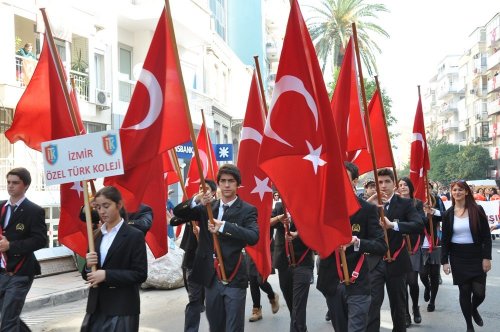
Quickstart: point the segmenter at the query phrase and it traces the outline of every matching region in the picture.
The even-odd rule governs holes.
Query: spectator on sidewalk
[[[27,199],[25,194],[31,183],[31,176],[27,169],[21,167],[10,170],[7,174],[7,189],[9,196],[9,200],[0,202],[1,209],[0,230],[0,315],[0,331],[30,331],[26,324],[19,318],[27,295],[32,285],[34,276],[41,274],[41,268],[33,252],[46,246],[47,240],[47,230],[44,209]]]

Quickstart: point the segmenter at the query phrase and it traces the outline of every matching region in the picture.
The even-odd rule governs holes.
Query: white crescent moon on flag
[[[421,133],[413,133],[413,138],[411,142],[412,143],[417,141],[421,141],[422,147],[422,148],[425,152],[425,143],[423,137]]]
[[[241,137],[241,142],[243,142],[245,140],[252,140],[256,141],[260,146],[261,143],[263,138],[262,134],[253,128],[251,127],[244,127],[242,128]]]
[[[268,118],[269,118],[264,129],[264,135],[268,137],[276,140],[288,146],[292,147],[292,145],[279,136],[273,129],[271,123],[271,116],[274,106],[278,99],[283,93],[291,91],[296,92],[300,94],[304,97],[309,108],[315,119],[316,131],[318,127],[318,111],[314,99],[311,95],[306,89],[302,81],[298,78],[294,76],[288,75],[283,75],[280,79],[275,85],[272,100],[270,106]]]
[[[138,80],[140,82],[145,86],[149,93],[150,103],[148,112],[145,118],[141,122],[137,124],[123,129],[137,130],[141,130],[147,128],[153,124],[159,116],[161,112],[162,108],[163,100],[163,96],[161,88],[154,74],[147,70],[143,69]]]

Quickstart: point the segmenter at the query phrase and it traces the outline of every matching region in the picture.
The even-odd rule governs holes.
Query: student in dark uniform
[[[406,292],[406,326],[409,327],[412,323],[409,308],[409,301],[411,297],[412,309],[414,317],[414,321],[416,324],[420,324],[422,320],[418,304],[419,296],[418,276],[423,266],[422,249],[422,245],[424,237],[424,232],[423,229],[421,233],[415,233],[408,235],[405,240],[411,242],[407,246],[409,251],[412,269],[406,276],[407,289]],[[427,219],[427,218],[423,209],[423,203],[414,197],[414,185],[408,177],[403,177],[398,182],[398,192],[401,197],[411,200],[417,211],[421,217],[424,225]]]
[[[9,200],[0,202],[1,213],[0,226],[0,331],[30,331],[26,324],[19,318],[27,295],[33,282],[34,276],[41,273],[40,266],[33,252],[45,247],[47,243],[47,232],[44,209],[25,198],[25,194],[31,183],[31,176],[27,169],[21,167],[10,170],[6,175]]]
[[[193,280],[205,286],[206,302],[206,312],[211,332],[244,331],[246,289],[248,285],[248,279],[242,249],[247,245],[253,245],[258,242],[257,209],[253,206],[239,199],[236,194],[237,188],[241,183],[240,169],[231,164],[225,164],[218,169],[217,182],[221,192],[221,200],[214,200],[210,193],[200,194],[189,200],[178,205],[174,209],[174,215],[181,218],[191,220],[199,220],[200,228],[198,248],[193,265]],[[212,234],[218,235],[227,281],[220,280],[219,265],[215,252]],[[205,204],[211,204],[215,225],[210,224]]]
[[[440,281],[441,240],[439,234],[441,221],[445,211],[444,205],[441,199],[438,195],[433,194],[434,200],[434,206],[430,206],[424,203],[424,210],[427,215],[432,215],[432,221],[433,233],[431,233],[431,230],[428,217],[426,218],[425,229],[425,237],[422,245],[423,263],[423,268],[420,273],[420,279],[424,287],[424,301],[428,302],[427,311],[432,313],[435,309],[435,302],[439,287]],[[431,241],[431,234],[434,235]],[[432,186],[429,182],[430,190]]]
[[[358,198],[361,208],[357,213],[350,217],[350,221],[352,232],[352,241],[346,245],[346,259],[349,273],[350,285],[345,284],[341,265],[338,254],[334,252],[327,258],[320,260],[318,274],[317,289],[321,291],[326,298],[329,311],[332,315],[332,324],[335,331],[358,332],[366,331],[371,299],[370,290],[371,286],[368,263],[365,259],[365,254],[384,255],[387,249],[382,229],[379,224],[379,219],[376,207]],[[355,189],[359,174],[357,166],[349,162],[345,162],[346,168]]]
[[[384,206],[385,218],[382,225],[387,228],[391,261],[378,258],[376,254],[367,257],[372,260],[370,274],[372,286],[371,292],[372,298],[370,309],[367,331],[376,332],[380,331],[380,310],[384,297],[384,283],[386,287],[389,299],[394,332],[406,332],[405,314],[406,288],[406,274],[412,270],[411,264],[404,235],[422,232],[424,225],[421,217],[410,200],[402,198],[394,194],[396,184],[393,171],[389,169],[380,169],[377,173]]]
[[[487,273],[491,268],[491,261],[492,241],[487,217],[482,207],[475,202],[472,191],[465,181],[461,180],[451,183],[452,206],[445,213],[443,217],[442,234],[442,256],[441,261],[445,275],[452,273],[454,285],[458,285],[460,306],[467,325],[467,331],[474,331],[472,318],[478,326],[483,326],[483,321],[478,311],[479,305],[484,301],[486,292],[486,281]]]
[[[193,265],[198,243],[199,226],[197,221],[191,221],[173,216],[170,220],[170,225],[175,226],[185,224],[184,231],[180,246],[185,251],[183,258],[182,265],[184,281],[188,296],[189,301],[185,309],[185,317],[184,332],[197,332],[199,328],[201,312],[204,310],[204,299],[205,297],[203,285],[196,283],[193,279]],[[206,190],[213,195],[216,193],[217,187],[214,181],[210,180],[204,180],[207,186]],[[199,194],[203,192],[201,185]]]
[[[311,280],[313,276],[314,260],[313,251],[303,243],[293,221],[294,220],[285,214],[282,202],[277,202],[272,212],[271,227],[276,228],[275,241],[275,245],[273,259],[273,265],[278,271],[279,282],[281,290],[289,311],[291,319],[290,326],[290,331],[297,332],[302,332],[307,331],[306,320],[306,309]],[[285,230],[285,224],[289,231],[289,235]]]
[[[139,287],[147,278],[147,259],[144,233],[128,225],[126,221],[126,214],[120,192],[115,187],[109,186],[101,189],[97,192],[94,199],[95,207],[103,224],[100,229],[102,233],[98,235],[95,244],[96,252],[89,252],[86,257],[86,267],[82,271],[82,276],[90,286],[86,312],[87,313],[82,324],[81,331],[139,331],[140,302]],[[96,272],[90,272],[93,266],[97,267]]]

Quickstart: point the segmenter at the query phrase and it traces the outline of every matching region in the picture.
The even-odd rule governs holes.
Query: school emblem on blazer
[[[104,150],[108,155],[112,155],[116,152],[117,148],[117,136],[114,134],[109,134],[107,135],[102,137],[103,146]]]
[[[57,162],[58,158],[58,152],[57,145],[55,144],[51,144],[47,146],[46,146],[44,150],[45,156],[47,161],[50,165],[54,165]]]
[[[22,223],[18,223],[16,226],[16,231],[24,231],[25,227],[26,226]]]
[[[361,228],[359,224],[353,224],[352,227],[352,232],[360,232],[360,231]]]

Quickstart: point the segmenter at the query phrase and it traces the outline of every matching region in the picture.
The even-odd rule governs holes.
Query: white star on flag
[[[271,189],[268,185],[269,179],[267,176],[265,179],[261,180],[256,176],[254,175],[256,186],[251,192],[252,194],[254,193],[258,193],[261,201],[262,201],[264,196],[266,192],[273,192],[272,187]]]
[[[81,185],[81,182],[80,181],[76,181],[70,189],[77,191],[77,192],[80,199],[80,193],[83,193],[83,189]]]
[[[313,149],[312,145],[306,140],[306,143],[309,150],[309,154],[303,157],[304,160],[308,160],[311,161],[314,169],[315,174],[317,174],[317,170],[318,166],[323,166],[327,163],[326,162],[320,158],[322,146],[321,144],[317,149]]]

